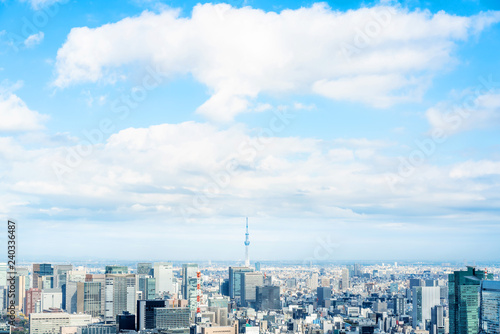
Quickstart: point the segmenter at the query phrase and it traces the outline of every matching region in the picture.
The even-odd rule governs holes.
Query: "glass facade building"
[[[477,334],[479,330],[479,290],[482,279],[492,279],[493,275],[484,273],[486,271],[477,270],[473,267],[467,267],[466,271],[456,271],[448,276],[449,284],[449,321],[450,323],[449,334]]]
[[[161,329],[189,328],[190,313],[190,309],[187,307],[176,307],[172,308],[154,308],[156,328]]]
[[[500,333],[500,281],[482,281],[480,288],[480,323],[481,333],[489,334],[492,333]]]

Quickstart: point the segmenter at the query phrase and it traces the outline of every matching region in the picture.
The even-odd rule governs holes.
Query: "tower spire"
[[[245,243],[245,266],[248,267],[250,266],[249,253],[249,246],[250,242],[249,240],[248,223],[248,217],[246,217],[246,227],[245,240],[244,245]]]

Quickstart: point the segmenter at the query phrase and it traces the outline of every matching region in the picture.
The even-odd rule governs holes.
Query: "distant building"
[[[431,310],[430,334],[445,334],[444,307],[441,305],[435,305]]]
[[[229,295],[231,299],[234,299],[240,302],[241,301],[243,285],[242,284],[242,275],[246,272],[253,272],[255,269],[248,267],[229,267]]]
[[[195,310],[197,301],[197,280],[198,264],[192,263],[187,263],[182,265],[182,282],[181,289],[183,299],[187,300],[191,308],[191,310]]]
[[[156,328],[161,329],[168,329],[189,328],[190,310],[188,307],[179,308],[178,306],[174,308],[154,308],[155,316],[155,322]]]
[[[164,293],[176,293],[175,288],[173,282],[173,268],[172,263],[166,262],[154,262],[154,276],[156,284],[156,294],[160,295]]]
[[[243,278],[242,283],[243,286],[241,299],[242,301],[242,305],[247,306],[253,306],[256,301],[256,286],[263,286],[263,274],[259,272],[245,272],[242,277]]]
[[[41,301],[42,290],[37,288],[32,288],[26,291],[25,303],[24,314],[28,317],[30,313],[34,313],[36,312],[35,307],[37,303]]]
[[[406,313],[406,298],[402,296],[398,295],[393,300],[393,313],[396,315],[405,315]]]
[[[349,289],[350,288],[350,284],[349,269],[347,268],[343,268],[342,271],[342,290],[345,291]]]
[[[29,317],[30,334],[60,334],[61,327],[74,326],[85,326],[91,323],[92,319],[91,315],[72,314],[64,313],[60,313],[31,313]]]
[[[51,264],[42,264],[37,263],[33,264],[33,288],[42,288],[41,284],[41,280],[40,277],[48,275],[53,275],[53,269]]]
[[[136,274],[139,275],[148,275],[152,276],[153,274],[153,264],[151,263],[138,263],[137,266],[137,270]]]
[[[142,291],[142,299],[147,300],[155,299],[156,295],[156,279],[152,277],[139,277],[139,286],[138,291]]]
[[[317,290],[317,302],[319,307],[325,307],[325,300],[327,300],[331,299],[332,291],[330,287],[318,287]]]
[[[280,292],[280,286],[256,286],[256,310],[277,310],[281,309]]]
[[[413,315],[412,313],[413,328],[416,328],[418,326],[421,328],[425,328],[426,323],[431,321],[431,309],[435,306],[440,304],[440,291],[439,287],[435,287],[415,286],[413,289]]]
[[[134,274],[106,274],[105,283],[105,319],[106,323],[115,323],[117,315],[122,314],[123,311],[127,311],[132,314],[135,314],[136,300],[136,279]]]
[[[128,274],[128,268],[127,266],[109,265],[105,267],[105,274]]]
[[[161,307],[163,308],[166,307],[166,300],[137,300],[137,315],[136,319],[137,323],[137,330],[151,329],[155,328],[155,309]]]

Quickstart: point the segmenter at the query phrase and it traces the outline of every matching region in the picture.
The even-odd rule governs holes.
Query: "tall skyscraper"
[[[72,270],[73,266],[70,264],[68,265],[55,265],[53,266],[54,284],[54,288],[60,288],[63,286],[62,285],[66,284],[67,279],[66,278],[66,274],[67,272]]]
[[[53,269],[51,264],[33,264],[33,288],[42,288],[41,283],[40,277],[43,276],[49,275],[53,275]]]
[[[393,298],[393,313],[396,315],[405,315],[406,313],[406,298],[400,295],[397,296]]]
[[[142,299],[147,300],[155,299],[156,293],[156,279],[151,277],[139,277],[139,286],[138,291],[142,291]]]
[[[248,227],[248,216],[246,219],[246,227],[245,240],[244,245],[245,243],[245,266],[248,267],[250,266],[249,251],[249,244],[250,246]]]
[[[332,291],[330,287],[317,287],[317,302],[319,307],[325,307],[325,300],[327,300],[331,299],[331,297]]]
[[[156,281],[156,293],[160,295],[164,293],[176,293],[174,286],[173,281],[173,268],[172,263],[164,262],[155,262],[154,265],[154,277]]]
[[[479,291],[481,280],[488,279],[492,279],[492,274],[487,275],[485,271],[477,270],[473,267],[468,266],[466,271],[456,271],[448,276],[449,284],[449,308],[450,334],[477,334],[479,329]]]
[[[263,274],[259,272],[245,272],[242,277],[242,283],[243,287],[242,292],[242,305],[247,306],[254,306],[256,301],[256,286],[263,286]]]
[[[106,274],[105,297],[105,321],[108,323],[112,323],[116,321],[116,316],[122,314],[123,311],[127,311],[135,315],[136,299],[136,279],[134,274]]]
[[[496,334],[500,333],[500,281],[494,281],[482,280],[480,287],[480,316],[479,320],[480,328],[482,334]]]
[[[349,289],[350,288],[350,284],[349,269],[347,268],[343,268],[342,271],[342,290],[345,291]]]
[[[253,272],[254,270],[253,268],[247,267],[229,267],[229,290],[230,298],[235,299],[239,301],[241,301],[242,291],[242,280],[241,275],[245,273],[246,272]]]
[[[192,310],[196,310],[197,296],[197,287],[198,281],[197,276],[198,268],[198,264],[192,263],[187,263],[182,265],[182,282],[181,286],[182,294],[182,298],[187,300],[189,306]]]
[[[36,288],[32,288],[26,291],[25,304],[25,308],[24,312],[27,317],[30,313],[35,313],[35,305],[41,300],[41,296],[42,292],[41,289]]]
[[[79,314],[83,313],[92,315],[94,317],[103,317],[102,308],[102,297],[101,295],[102,291],[100,282],[77,282],[77,313]]]
[[[413,328],[416,328],[418,325],[421,329],[425,329],[426,323],[431,321],[431,309],[435,306],[440,304],[440,291],[439,287],[433,287],[417,286],[413,288],[413,312],[412,316],[413,324]]]
[[[438,306],[434,306],[431,310],[431,321],[430,334],[444,334],[445,332],[444,311],[444,307],[441,305],[436,305]]]

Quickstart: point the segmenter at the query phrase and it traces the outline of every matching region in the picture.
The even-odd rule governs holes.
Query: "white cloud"
[[[26,38],[26,39],[24,42],[25,46],[29,48],[33,47],[39,44],[43,41],[44,37],[44,33],[40,31],[39,33],[33,34]]]
[[[478,161],[469,161],[459,164],[453,168],[450,172],[450,177],[455,179],[464,178],[471,178],[487,176],[496,175],[500,175],[500,162],[497,161],[482,160]]]
[[[489,12],[470,17],[460,17],[440,12],[434,15],[426,11],[413,12],[397,7],[380,6],[342,12],[332,10],[325,4],[316,4],[311,7],[274,13],[246,7],[237,9],[225,4],[206,4],[194,6],[191,18],[181,18],[177,10],[164,10],[157,14],[147,11],[138,16],[92,29],[85,27],[72,29],[65,44],[58,50],[54,85],[58,87],[84,82],[108,81],[122,71],[124,65],[141,63],[152,65],[165,77],[180,73],[191,73],[195,79],[210,88],[211,97],[196,111],[212,119],[226,121],[249,108],[250,101],[262,93],[314,93],[338,100],[358,101],[380,107],[384,107],[400,102],[417,100],[425,90],[434,73],[455,61],[451,55],[456,40],[461,40],[500,20],[499,12]],[[346,46],[351,52],[346,55]]]
[[[22,99],[10,92],[0,92],[0,132],[30,131],[43,129],[43,122],[47,120],[48,116],[40,114],[38,112],[30,110]]]
[[[446,135],[450,135],[464,131],[492,127],[500,125],[500,93],[497,89],[481,94],[479,90],[475,90],[475,93],[468,90],[463,92],[456,103],[442,102],[431,108],[426,111],[426,117],[431,127],[431,131],[441,131]]]

